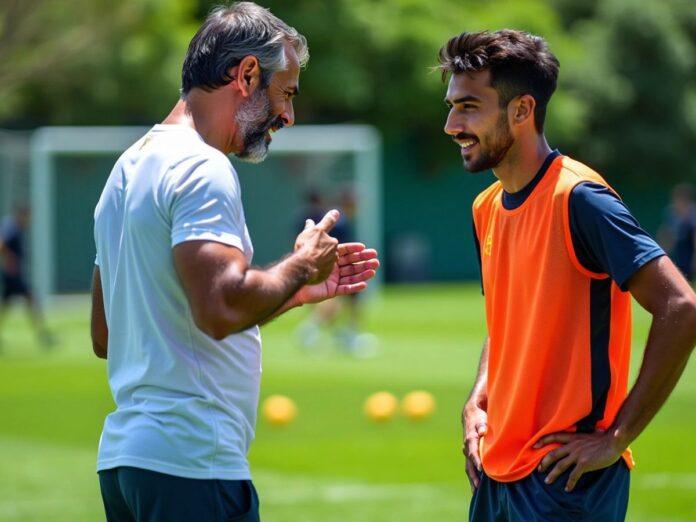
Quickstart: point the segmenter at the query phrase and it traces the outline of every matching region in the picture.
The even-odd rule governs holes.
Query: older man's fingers
[[[379,259],[371,259],[366,261],[362,261],[346,265],[340,267],[339,273],[341,276],[345,276],[354,275],[369,269],[376,270],[380,265]]]
[[[332,209],[326,213],[319,223],[316,224],[316,227],[324,232],[328,232],[334,227],[338,220],[340,216],[339,210]]]
[[[347,254],[341,255],[339,254],[338,262],[341,266],[376,258],[378,254],[376,250],[367,248],[360,251],[352,252]]]
[[[339,284],[336,289],[336,295],[349,295],[358,293],[364,291],[368,286],[366,282],[360,282],[353,284]]]
[[[367,281],[371,279],[376,275],[376,271],[371,269],[367,269],[355,275],[347,276],[343,276],[339,278],[339,284],[353,284]]]
[[[357,242],[352,242],[348,243],[342,243],[338,245],[337,249],[339,256],[340,256],[352,253],[359,252],[366,249],[366,247],[363,243]]]

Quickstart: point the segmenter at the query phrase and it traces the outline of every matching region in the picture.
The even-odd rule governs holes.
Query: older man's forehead
[[[285,69],[278,71],[274,73],[274,82],[283,83],[282,87],[293,89],[298,87],[300,68],[299,60],[296,50],[290,45],[286,43],[284,49],[286,60],[286,65]]]
[[[299,72],[300,64],[299,57],[297,52],[293,46],[287,41],[284,46],[284,50],[286,59],[288,64],[288,69],[297,69]]]

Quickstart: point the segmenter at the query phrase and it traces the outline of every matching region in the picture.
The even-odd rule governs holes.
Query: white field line
[[[77,516],[85,513],[81,506],[92,500],[91,498],[70,496],[61,498],[41,498],[6,501],[0,501],[0,520],[4,521],[9,520],[25,520],[27,516],[48,515],[59,513],[64,517],[66,514]],[[45,518],[45,520],[50,520],[50,518]]]
[[[637,488],[642,490],[669,489],[696,490],[696,473],[650,473],[642,474],[639,472],[633,472],[631,479]]]
[[[309,480],[305,478],[297,479],[291,476],[258,474],[257,486],[262,488],[261,503],[279,506],[290,506],[308,503],[341,504],[381,502],[393,500],[409,504],[414,502],[422,505],[424,501],[436,499],[456,499],[456,492],[446,491],[433,485],[423,484],[396,484],[328,483],[315,479]],[[71,497],[22,499],[0,501],[0,520],[22,520],[29,515],[48,515],[58,512],[77,516],[83,513],[79,507],[95,499]]]
[[[466,495],[463,484],[461,489],[450,484],[400,483],[381,483],[373,484],[357,482],[328,480],[309,476],[297,476],[258,471],[255,478],[257,485],[262,491],[262,502],[278,506],[289,506],[307,503],[343,504],[394,501],[409,504],[414,502],[420,505],[429,501],[452,501],[460,497],[463,502]],[[70,495],[69,497],[21,499],[0,501],[0,520],[21,520],[28,515],[52,514],[59,511],[64,514],[78,515],[82,513],[81,506],[95,499]],[[651,491],[663,489],[696,490],[696,473],[649,473],[643,474],[634,472],[632,479],[634,489]]]
[[[306,484],[296,484],[291,487],[275,488],[264,488],[264,496],[263,501],[275,505],[287,505],[322,502],[328,504],[336,504],[362,502],[381,502],[391,500],[399,500],[403,502],[421,502],[438,498],[452,498],[452,492],[444,491],[439,487],[423,484],[321,484],[323,485],[304,483]]]
[[[264,501],[276,505],[289,505],[310,502],[323,502],[329,504],[397,500],[404,502],[419,502],[434,500],[456,499],[458,495],[465,499],[467,484],[462,484],[461,489],[449,484],[404,483],[382,483],[336,482],[307,477],[295,477],[262,472],[256,474],[257,485],[263,489]],[[631,478],[634,491],[669,489],[670,490],[696,490],[696,473],[634,473]]]

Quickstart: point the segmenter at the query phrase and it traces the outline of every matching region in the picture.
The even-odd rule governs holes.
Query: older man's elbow
[[[95,355],[99,358],[103,359],[107,359],[108,352],[107,347],[94,340],[93,339],[92,344],[93,350]]]
[[[215,340],[220,341],[233,334],[238,333],[252,326],[248,317],[244,314],[243,310],[235,309],[225,306],[209,306],[207,307],[198,307],[192,310],[194,322],[201,331]]]

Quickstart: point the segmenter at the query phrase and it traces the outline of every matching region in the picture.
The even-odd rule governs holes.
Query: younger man
[[[443,78],[450,76],[446,100],[450,109],[444,131],[459,145],[465,169],[475,173],[491,169],[499,180],[480,194],[473,204],[474,231],[479,249],[488,330],[476,383],[462,413],[467,471],[475,491],[470,508],[471,521],[623,520],[626,514],[632,456],[628,447],[658,411],[678,381],[696,342],[696,295],[654,240],[644,232],[610,185],[594,170],[550,148],[543,133],[546,106],[556,86],[559,64],[543,39],[520,31],[504,30],[495,32],[463,33],[450,39],[438,53]],[[643,362],[636,384],[627,395],[631,326],[631,294],[653,317]]]

